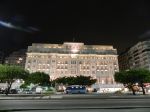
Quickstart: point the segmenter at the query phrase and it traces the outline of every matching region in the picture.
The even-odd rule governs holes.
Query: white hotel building
[[[59,77],[68,76],[78,76],[76,75],[92,76],[93,78],[97,78],[97,83],[102,84],[115,84],[114,77],[113,77],[115,72],[119,71],[117,50],[112,47],[114,46],[108,45],[84,45],[84,43],[66,42],[62,43],[64,44],[31,44],[33,45],[28,47],[25,68],[31,72],[35,72],[37,71],[44,72],[50,75],[51,80],[55,79]]]

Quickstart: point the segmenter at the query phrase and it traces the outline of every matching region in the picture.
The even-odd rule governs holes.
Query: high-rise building
[[[121,64],[120,66],[124,65],[128,66],[125,68],[121,70],[124,70],[136,68],[142,68],[149,69],[150,71],[150,40],[144,40],[139,42],[133,46],[128,50],[123,54],[125,55],[120,55],[119,58],[119,60]],[[126,56],[126,61],[122,60],[121,62],[121,58],[123,58],[123,56]]]
[[[130,68],[145,68],[150,70],[150,40],[146,40],[148,41],[142,41],[137,43],[137,44],[130,48],[129,52],[128,50],[129,56],[129,62]]]
[[[115,72],[119,71],[117,50],[112,47],[114,46],[108,45],[84,45],[84,43],[66,42],[62,43],[64,44],[31,44],[33,45],[28,47],[28,48],[25,68],[31,72],[35,72],[37,71],[44,72],[50,75],[51,80],[55,79],[59,77],[68,76],[78,76],[76,75],[92,76],[93,78],[97,78],[99,84],[111,84],[115,83],[114,78],[114,76],[113,78]]]
[[[5,59],[5,64],[12,65],[21,66],[19,67],[25,68],[26,56],[26,49],[22,49],[18,51],[16,51],[12,53],[7,57]]]

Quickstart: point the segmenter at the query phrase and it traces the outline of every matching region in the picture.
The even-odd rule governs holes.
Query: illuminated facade
[[[59,77],[68,76],[78,76],[76,75],[92,76],[93,78],[97,78],[98,83],[101,84],[112,84],[116,82],[114,82],[114,78],[113,76],[115,72],[119,71],[118,64],[118,59],[117,50],[112,47],[114,46],[94,45],[84,45],[84,43],[66,42],[63,44],[31,44],[33,45],[28,47],[28,48],[25,68],[31,72],[35,72],[37,71],[44,72],[50,75],[51,80]]]

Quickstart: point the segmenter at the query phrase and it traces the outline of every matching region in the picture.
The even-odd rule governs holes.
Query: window
[[[92,71],[92,74],[95,74],[95,71]]]
[[[71,64],[76,64],[76,61],[71,61]]]
[[[31,63],[31,60],[28,60],[28,63]]]
[[[76,74],[76,71],[71,71],[71,74]]]
[[[48,65],[50,62],[50,60],[48,60],[47,63]]]
[[[55,62],[55,60],[52,60],[52,62]]]
[[[79,61],[79,64],[83,64],[82,61]]]

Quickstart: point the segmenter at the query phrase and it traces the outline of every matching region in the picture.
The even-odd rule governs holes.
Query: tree
[[[85,76],[79,75],[81,76],[77,76],[75,81],[77,81],[75,82],[79,85],[85,85],[89,86],[95,83],[96,81],[96,79],[92,79],[92,77],[90,76]]]
[[[134,95],[135,95],[135,91],[134,88],[133,88],[136,83],[138,83],[138,84],[142,89],[143,95],[145,95],[144,83],[150,82],[150,71],[145,69],[134,69],[127,71],[123,71],[115,73],[115,81],[117,82],[124,83],[122,84],[127,85],[127,87],[131,88]]]
[[[7,83],[7,88],[5,93],[6,93],[7,96],[9,92],[12,85],[15,80],[16,82],[16,79],[24,79],[25,80],[28,76],[29,72],[28,74],[28,71],[26,71],[20,67],[16,66],[2,65],[0,65],[0,80]]]
[[[49,75],[43,72],[33,72],[35,73],[31,73],[27,79],[24,81],[28,84],[33,83],[33,84],[37,84],[42,86],[45,85],[49,85],[50,83],[50,79]]]
[[[135,94],[135,89],[134,91],[133,86],[134,82],[133,84],[131,80],[130,82],[130,78],[127,72],[128,71],[119,71],[121,72],[116,72],[115,75],[115,81],[121,83],[125,84],[123,85],[125,86],[132,90],[133,94],[134,96]]]
[[[89,86],[95,83],[96,81],[96,79],[94,79],[90,76],[85,76],[79,75],[81,76],[72,77],[74,76],[66,77],[61,77],[54,80],[54,82],[59,83],[57,84],[62,84],[67,85],[65,84],[72,85],[82,85]]]
[[[20,88],[25,89],[27,89],[29,85],[28,83],[23,83],[20,87]]]

